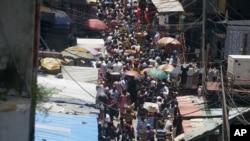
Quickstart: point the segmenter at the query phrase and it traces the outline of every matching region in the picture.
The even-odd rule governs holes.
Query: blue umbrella
[[[41,6],[40,11],[43,12],[51,14],[55,15],[54,16],[53,20],[55,25],[60,26],[71,26],[69,25],[73,23],[73,21],[72,20],[67,13],[61,10],[53,9],[45,6]]]
[[[166,72],[162,70],[157,68],[152,68],[154,69],[151,69],[147,72],[149,76],[160,79],[167,79],[168,77],[168,76]]]
[[[66,12],[60,10],[56,10],[54,11],[55,15],[55,24],[58,25],[63,25],[61,26],[65,25],[69,26],[73,21],[72,20],[67,14]]]

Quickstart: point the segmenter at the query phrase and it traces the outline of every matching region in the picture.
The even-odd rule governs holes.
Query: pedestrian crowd
[[[102,1],[96,4],[93,17],[97,18],[103,21],[109,26],[109,30],[104,32],[105,47],[108,52],[100,58],[96,65],[98,69],[98,80],[96,104],[100,109],[98,132],[100,141],[124,141],[129,140],[152,141],[156,140],[161,141],[171,140],[175,137],[183,133],[181,115],[176,98],[179,95],[188,94],[195,94],[200,84],[199,80],[200,76],[199,63],[196,63],[196,57],[194,56],[188,61],[184,61],[182,57],[182,53],[180,45],[174,46],[169,46],[157,44],[157,40],[169,35],[166,30],[163,35],[158,25],[159,16],[157,12],[148,15],[146,6],[143,13],[139,6],[134,6],[134,1],[125,1],[116,0],[114,1]],[[176,40],[180,41],[179,36],[174,36]],[[168,67],[172,67],[172,70],[165,71]],[[136,126],[132,126],[136,118]],[[149,73],[154,68],[156,72]],[[163,72],[166,74],[156,75]],[[157,27],[153,31],[152,27]],[[165,65],[166,68],[160,68]]]

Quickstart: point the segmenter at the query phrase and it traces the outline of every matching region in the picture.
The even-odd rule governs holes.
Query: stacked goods
[[[138,32],[138,34],[137,32],[135,36],[137,40],[137,43],[141,44],[145,41],[146,37],[146,35],[140,32]]]

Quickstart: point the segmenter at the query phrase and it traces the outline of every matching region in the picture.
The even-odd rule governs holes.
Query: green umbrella
[[[166,72],[162,70],[157,68],[152,68],[154,69],[151,69],[147,72],[149,76],[160,79],[167,79],[168,77],[168,76]]]

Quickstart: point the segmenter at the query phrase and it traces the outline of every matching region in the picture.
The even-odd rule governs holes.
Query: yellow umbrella
[[[42,68],[49,72],[54,73],[59,72],[61,71],[60,67],[61,69],[61,64],[63,61],[63,60],[55,58],[43,58],[40,60],[41,66]]]
[[[83,58],[90,59],[94,59],[94,56],[87,50],[82,47],[78,46],[72,46],[67,48],[60,53],[64,56],[66,56],[71,57],[75,59]]]

